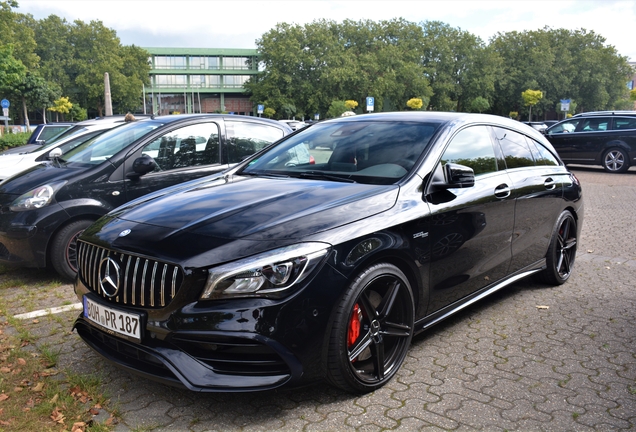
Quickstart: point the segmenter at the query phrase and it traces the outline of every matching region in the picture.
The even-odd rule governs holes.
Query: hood
[[[38,164],[27,169],[8,179],[0,184],[0,193],[13,194],[21,195],[39,186],[49,183],[69,179],[81,172],[86,170],[84,169],[72,168],[64,166],[60,167],[48,164]]]
[[[313,235],[386,211],[394,205],[400,188],[395,185],[381,186],[294,179],[248,178],[230,176],[228,184],[221,178],[192,187],[188,190],[161,195],[146,201],[139,200],[134,206],[125,206],[105,216],[84,231],[82,239],[96,244],[169,262],[179,262],[186,268],[199,268],[247,256],[293,243],[313,236],[313,241],[320,241]]]
[[[356,221],[387,210],[394,205],[399,189],[396,185],[383,186],[287,178],[283,179],[265,178],[235,178],[232,182],[223,184],[215,183],[193,188],[179,193],[164,196],[129,209],[115,215],[122,220],[161,228],[167,237],[183,233],[220,239],[270,240],[285,239],[298,239]]]

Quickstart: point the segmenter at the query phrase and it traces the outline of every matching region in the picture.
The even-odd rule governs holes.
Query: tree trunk
[[[23,111],[24,115],[25,123],[27,131],[30,131],[30,125],[29,121],[28,116],[26,101],[25,97],[23,95],[22,100]]]

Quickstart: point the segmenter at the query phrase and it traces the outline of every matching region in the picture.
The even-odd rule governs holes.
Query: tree
[[[336,100],[331,102],[331,104],[327,112],[327,118],[333,118],[340,117],[345,111],[349,111],[345,103],[345,101],[340,100]]]
[[[13,93],[21,102],[22,106],[21,123],[24,123],[29,129],[30,125],[28,114],[28,108],[30,107],[34,110],[41,108],[45,109],[53,103],[53,100],[60,95],[54,87],[50,86],[46,80],[37,74],[32,72],[27,72],[22,80],[14,89]]]
[[[421,27],[403,20],[383,21],[379,22],[346,20],[341,23],[324,20],[318,20],[304,26],[281,23],[257,40],[257,45],[260,52],[261,72],[249,80],[245,86],[253,101],[258,101],[281,111],[283,104],[293,104],[299,113],[327,113],[333,101],[353,100],[360,104],[371,94],[376,98],[376,110],[381,111],[384,105],[394,105],[416,94],[428,97],[432,95],[416,49],[422,38]]]
[[[51,111],[56,112],[56,121],[58,121],[58,114],[66,114],[70,113],[73,106],[68,97],[60,97],[59,99],[55,100],[53,106],[47,109]]]
[[[470,108],[471,108],[471,112],[477,112],[481,113],[490,109],[490,104],[487,99],[480,96],[474,99],[471,103]]]
[[[423,107],[423,102],[421,98],[412,98],[408,100],[406,104],[410,109],[415,110],[419,110]]]
[[[543,93],[539,90],[533,90],[529,89],[521,93],[524,101],[524,104],[530,108],[529,113],[529,120],[527,121],[532,121],[532,107],[538,103],[543,97]]]
[[[490,48],[498,56],[501,72],[495,84],[496,90],[494,94],[493,112],[503,115],[513,109],[518,110],[524,107],[520,94],[527,88],[542,88],[544,98],[532,108],[537,114],[556,110],[556,105],[562,98],[577,99],[579,111],[611,109],[628,96],[625,83],[633,73],[625,57],[618,55],[614,47],[605,45],[605,39],[594,33],[583,30],[550,29],[546,28],[534,31],[499,33],[490,40]]]
[[[345,103],[346,108],[349,110],[353,111],[359,104],[357,101],[353,100],[346,100]]]
[[[429,21],[421,24],[424,36],[420,45],[417,49],[425,71],[425,75],[430,83],[433,93],[428,104],[429,108],[442,111],[469,111],[471,102],[478,96],[488,99],[493,97],[495,80],[499,73],[499,62],[497,56],[476,36],[438,21]]]
[[[287,103],[282,105],[280,109],[281,109],[282,114],[284,115],[286,119],[290,119],[297,111],[296,106],[290,103]]]
[[[32,27],[34,20],[31,16],[14,12],[11,8],[18,8],[18,3],[14,0],[0,1],[0,46],[7,45],[12,45],[14,48],[14,57],[29,69],[33,69],[37,67],[39,58],[35,52],[36,43],[34,33]]]
[[[267,107],[266,109],[265,107],[263,114],[268,118],[273,118],[276,113],[276,112],[273,108],[269,107]]]

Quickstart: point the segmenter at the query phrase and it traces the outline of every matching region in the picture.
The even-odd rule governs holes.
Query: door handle
[[[545,186],[546,190],[554,190],[556,187],[556,182],[551,178],[547,178],[544,183],[544,188]]]
[[[511,191],[510,187],[506,184],[501,184],[495,188],[495,192],[494,193],[497,198],[503,199],[508,197],[511,195]]]

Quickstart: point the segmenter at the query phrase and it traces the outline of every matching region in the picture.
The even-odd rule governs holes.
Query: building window
[[[250,67],[248,63],[248,57],[223,57],[223,68],[227,70],[229,69],[240,70],[248,70]]]
[[[155,56],[155,69],[186,69],[186,56]]]
[[[203,75],[190,75],[190,86],[196,88],[205,87],[205,76]]]
[[[219,62],[219,57],[199,56],[191,56],[189,59],[190,63],[189,64],[189,69],[209,69],[216,70],[220,69]]]
[[[246,75],[228,75],[224,76],[224,87],[229,88],[238,88],[242,87],[245,82],[249,80],[250,76]]]
[[[155,75],[155,87],[186,87],[187,85],[186,75]]]
[[[217,88],[221,87],[220,76],[216,75],[206,75],[205,78],[206,87]]]

